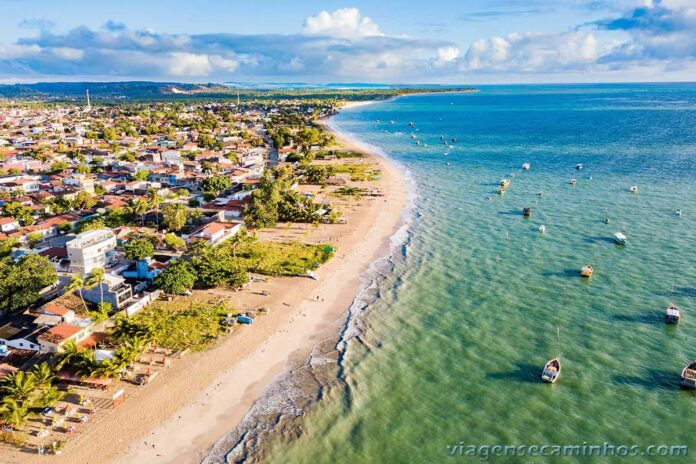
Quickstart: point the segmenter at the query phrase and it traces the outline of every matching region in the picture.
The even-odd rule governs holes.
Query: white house
[[[0,232],[9,233],[17,230],[21,227],[18,221],[11,217],[6,217],[4,218],[0,218]]]
[[[70,264],[70,271],[84,275],[88,275],[94,268],[104,268],[113,261],[113,257],[116,246],[116,238],[113,232],[108,229],[99,229],[85,232],[78,234],[76,238],[67,243],[66,247]]]
[[[191,242],[197,240],[203,240],[208,241],[211,245],[216,245],[230,238],[236,234],[241,230],[242,222],[232,222],[228,223],[218,222],[212,222],[202,226],[195,230],[189,235],[184,237],[187,242]]]

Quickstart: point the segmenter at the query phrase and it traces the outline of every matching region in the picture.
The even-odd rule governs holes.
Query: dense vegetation
[[[23,257],[16,262],[8,258],[0,260],[0,303],[0,311],[6,311],[10,312],[24,309],[40,299],[40,291],[44,288],[57,282],[58,277],[56,272],[47,258],[35,254],[31,254]]]

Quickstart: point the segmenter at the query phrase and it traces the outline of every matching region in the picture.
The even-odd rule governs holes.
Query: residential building
[[[116,245],[116,238],[113,232],[108,229],[99,229],[81,233],[76,236],[77,237],[66,244],[71,272],[87,275],[95,268],[104,268],[113,262]]]

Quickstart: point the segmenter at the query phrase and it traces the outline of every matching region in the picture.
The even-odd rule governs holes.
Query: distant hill
[[[74,100],[85,99],[86,90],[89,90],[90,96],[96,100],[103,99],[155,99],[170,95],[194,95],[200,93],[236,93],[227,86],[216,84],[193,84],[138,81],[129,81],[127,82],[52,82],[29,84],[0,85],[0,97],[11,98],[60,99]]]
[[[361,84],[357,83],[343,84],[259,83],[192,84],[164,82],[128,81],[126,82],[53,82],[29,84],[0,85],[0,98],[42,101],[56,101],[85,102],[87,89],[92,101],[106,104],[127,101],[200,100],[236,99],[238,92],[242,100],[315,99],[362,100],[371,99],[380,99],[417,92],[472,91],[472,88],[434,85],[413,85]]]

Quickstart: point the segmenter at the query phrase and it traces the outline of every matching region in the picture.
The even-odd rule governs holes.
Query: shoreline
[[[329,128],[346,148],[365,153],[367,159],[378,163],[382,173],[379,185],[387,195],[364,201],[346,225],[324,226],[317,232],[299,225],[293,233],[303,232],[314,241],[326,241],[311,235],[334,235],[337,255],[318,270],[320,281],[303,278],[271,278],[268,284],[257,284],[256,292],[234,292],[218,289],[212,293],[227,297],[233,305],[241,309],[256,306],[261,286],[272,294],[260,301],[273,309],[270,315],[260,319],[251,327],[241,327],[211,349],[176,361],[169,370],[129,397],[124,404],[69,442],[63,455],[52,457],[51,462],[74,464],[100,462],[126,463],[137,462],[178,463],[200,462],[218,440],[237,426],[256,402],[283,375],[304,364],[314,348],[328,340],[337,341],[343,332],[352,304],[365,283],[366,273],[373,263],[391,252],[391,240],[402,224],[407,189],[403,178],[393,162],[377,153],[355,145],[349,138]],[[43,462],[45,457],[18,452],[8,457],[19,462]],[[368,241],[361,241],[364,236],[373,237]]]

